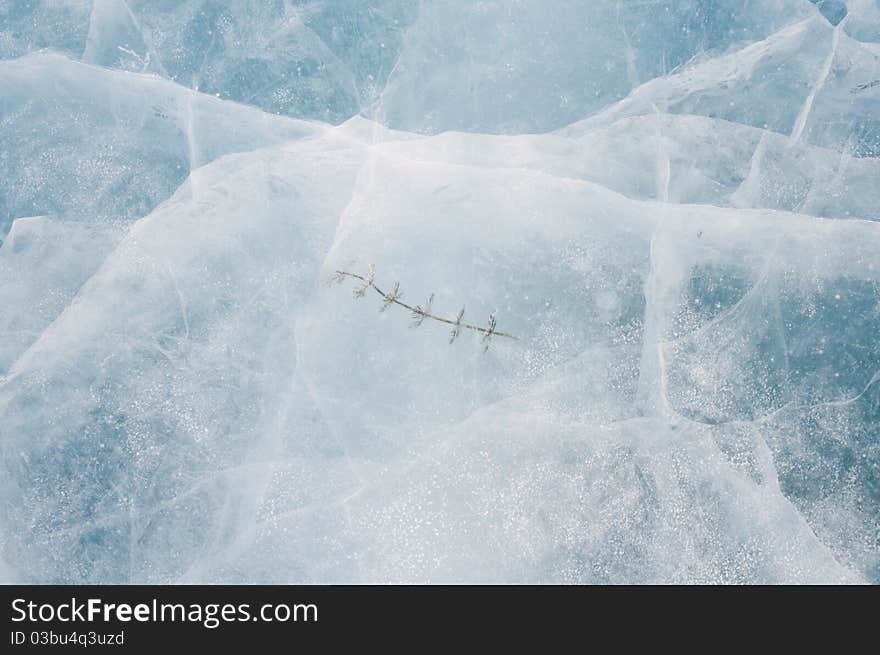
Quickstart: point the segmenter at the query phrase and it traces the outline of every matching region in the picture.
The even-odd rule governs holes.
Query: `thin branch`
[[[375,269],[371,265],[366,276],[339,270],[335,271],[334,281],[341,282],[347,277],[359,280],[362,284],[357,287],[354,292],[355,298],[363,297],[367,289],[373,288],[382,298],[384,303],[382,310],[391,304],[396,304],[410,311],[415,320],[413,326],[417,327],[423,320],[427,318],[453,326],[451,342],[455,340],[461,328],[467,329],[483,334],[483,339],[487,349],[490,337],[497,336],[518,340],[518,337],[508,333],[496,330],[494,313],[490,315],[489,327],[486,328],[462,322],[464,311],[463,307],[455,320],[446,319],[431,313],[431,304],[435,296],[431,295],[425,307],[408,305],[400,300],[399,282],[395,283],[393,290],[389,294],[383,291],[374,283]]]

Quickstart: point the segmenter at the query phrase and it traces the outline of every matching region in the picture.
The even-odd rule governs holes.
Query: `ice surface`
[[[669,76],[654,79],[638,88],[625,100],[586,120],[588,126],[607,123],[625,115],[641,115],[663,111],[721,118],[790,135],[792,141],[804,141],[865,156],[876,156],[880,132],[880,85],[872,85],[880,68],[877,50],[849,37],[843,30],[845,22],[832,27],[820,17],[813,16],[783,29],[764,40],[728,54],[707,60]],[[573,134],[588,128],[583,124],[568,128]]]
[[[0,579],[27,582],[880,582],[880,16],[871,2],[381,2],[173,3],[99,1],[9,3],[0,7],[0,456]],[[407,302],[434,296],[434,311],[483,323],[491,312],[519,341],[496,339],[487,353],[470,333],[450,347],[447,327],[429,321],[414,331],[406,314],[323,282],[340,266],[362,273],[374,263],[380,287],[399,280]]]
[[[81,285],[95,272],[121,235],[119,230],[111,226],[59,222],[46,217],[23,217],[15,221],[4,245],[0,250],[0,275],[4,283],[0,287],[0,323],[4,337],[0,347],[0,373],[6,372],[11,364],[30,346],[71,301]]]
[[[300,121],[271,117],[261,112],[193,92],[160,78],[94,68],[54,54],[38,53],[12,61],[0,61],[0,84],[4,90],[0,102],[4,117],[0,127],[0,137],[5,145],[0,164],[0,227],[4,233],[13,217],[52,212],[66,220],[125,222],[142,217],[173,192],[186,179],[190,171],[226,153],[247,150],[310,134],[314,128]]]

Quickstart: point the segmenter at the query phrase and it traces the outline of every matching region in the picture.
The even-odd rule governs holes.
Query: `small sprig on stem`
[[[383,305],[379,311],[383,311],[393,304],[398,305],[410,311],[413,318],[412,327],[419,327],[426,318],[454,326],[450,333],[450,344],[456,340],[462,329],[468,329],[482,334],[482,341],[484,345],[484,352],[488,350],[492,337],[496,336],[518,340],[517,336],[497,330],[496,318],[494,312],[490,314],[488,327],[482,327],[462,322],[465,311],[463,306],[454,320],[441,317],[432,313],[433,294],[432,293],[424,307],[420,305],[412,306],[405,303],[401,300],[400,282],[395,282],[391,291],[387,293],[381,290],[375,283],[375,267],[371,264],[365,276],[337,269],[332,279],[335,282],[340,282],[347,277],[359,280],[360,284],[354,289],[353,293],[355,300],[363,297],[368,289],[372,288],[382,297]]]
[[[433,292],[429,297],[424,307],[417,305],[413,308],[412,313],[413,320],[411,327],[416,328],[421,326],[425,318],[430,316],[434,296]]]
[[[460,333],[462,320],[464,315],[465,309],[466,308],[462,307],[458,314],[454,323],[454,327],[450,333],[450,337],[449,342],[451,344],[456,340]]]
[[[400,285],[399,281],[395,281],[393,290],[384,295],[383,300],[383,305],[379,311],[384,312],[387,307],[392,304],[398,301],[402,295],[402,292],[400,292]]]
[[[374,286],[373,282],[375,275],[375,266],[370,264],[366,277],[357,276],[362,280],[362,284],[356,287],[353,291],[353,295],[355,299],[359,299],[363,297],[368,289]],[[346,274],[340,271],[336,271],[336,273],[345,276]]]
[[[491,342],[491,338],[496,332],[496,319],[495,314],[493,311],[489,316],[488,327],[487,331],[483,334],[482,339],[484,346],[484,352],[488,351]]]

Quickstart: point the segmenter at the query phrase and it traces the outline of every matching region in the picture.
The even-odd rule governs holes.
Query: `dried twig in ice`
[[[462,307],[454,320],[441,317],[432,313],[432,305],[435,294],[430,295],[424,307],[420,305],[411,306],[401,301],[402,294],[399,282],[395,282],[391,291],[386,293],[375,284],[375,268],[372,264],[365,275],[361,275],[341,270],[336,270],[332,280],[336,282],[340,281],[347,277],[361,281],[353,292],[355,299],[363,297],[368,289],[373,288],[382,298],[383,302],[382,311],[393,304],[398,305],[410,311],[413,320],[412,327],[419,327],[426,318],[453,326],[450,335],[450,343],[454,343],[463,328],[481,333],[484,346],[484,351],[488,349],[492,336],[498,336],[518,340],[517,336],[497,330],[495,313],[490,314],[488,327],[481,327],[463,322],[464,308]]]

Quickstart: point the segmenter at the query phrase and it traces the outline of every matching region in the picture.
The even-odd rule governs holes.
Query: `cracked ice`
[[[812,3],[806,0],[643,2],[345,0],[153,3],[140,0],[64,0],[0,6],[0,580],[7,582],[873,582],[880,578],[880,12],[869,0]],[[397,280],[413,303],[434,293],[433,312],[453,319],[463,302],[470,317],[490,315],[521,340],[495,339],[487,353],[473,333],[448,344],[448,326],[428,322],[414,331],[406,314],[323,283],[340,266],[364,275],[372,263],[383,289]]]

